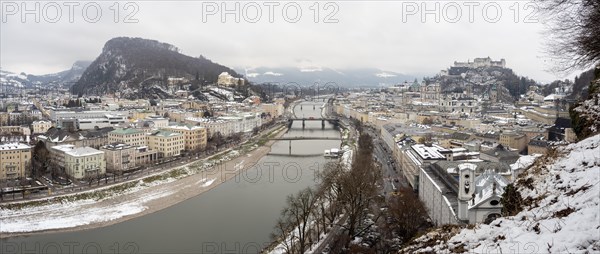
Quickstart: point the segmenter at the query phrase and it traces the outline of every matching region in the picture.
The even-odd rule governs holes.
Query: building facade
[[[129,128],[119,129],[112,131],[108,133],[108,139],[109,143],[120,143],[127,144],[133,146],[147,146],[147,140],[146,136],[144,132],[140,130]]]
[[[157,151],[159,158],[165,158],[177,156],[180,156],[182,151],[185,149],[185,144],[184,135],[175,132],[167,131],[156,131],[148,135],[148,147],[153,150]]]
[[[106,164],[104,152],[90,147],[76,147],[72,145],[61,145],[52,147],[51,155],[57,164],[65,169],[66,174],[75,179],[92,178],[100,177],[106,173]]]
[[[0,180],[14,179],[27,176],[29,170],[29,166],[31,161],[31,147],[27,145],[18,143],[12,143],[8,144],[0,144]]]
[[[528,141],[526,135],[514,132],[508,131],[507,132],[501,133],[500,136],[500,144],[501,144],[505,147],[518,150],[520,152],[526,150]]]
[[[32,129],[34,134],[40,134],[45,133],[52,127],[52,123],[49,121],[39,120],[41,121],[36,121],[32,123]]]
[[[184,136],[185,144],[184,149],[187,151],[196,151],[205,150],[207,143],[207,129],[203,127],[199,126],[187,125],[172,125],[162,129],[165,130],[182,134]]]
[[[135,161],[136,155],[136,151],[135,147],[126,144],[118,143],[112,143],[114,144],[105,145],[99,149],[105,153],[106,165],[106,171],[108,172],[117,173],[130,170],[135,169],[136,165]]]

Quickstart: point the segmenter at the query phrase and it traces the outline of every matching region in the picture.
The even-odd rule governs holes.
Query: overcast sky
[[[34,14],[24,14],[23,7],[36,11],[34,3],[3,1],[0,46],[0,66],[3,70],[39,74],[51,73],[67,69],[77,60],[92,60],[97,57],[106,41],[117,36],[139,37],[157,40],[175,45],[185,54],[193,56],[203,55],[212,60],[231,67],[290,67],[373,68],[415,75],[432,75],[448,67],[455,61],[466,61],[478,57],[505,58],[508,66],[518,74],[531,77],[539,81],[548,81],[565,78],[545,71],[549,66],[549,59],[544,52],[543,24],[535,19],[535,8],[528,1],[508,1],[488,2],[440,1],[387,1],[369,2],[365,1],[321,2],[316,6],[314,1],[298,1],[283,7],[287,2],[247,2],[145,1],[126,6],[122,1],[116,6],[114,1],[97,2],[103,15],[94,23],[96,5],[88,5],[85,13],[83,1],[79,6],[72,6],[73,14],[68,14],[71,8],[62,2],[39,2],[40,22],[36,23]],[[222,22],[223,7],[241,15],[239,23],[235,21],[235,14],[226,14]],[[302,13],[297,18],[296,11],[299,7]],[[61,11],[61,16],[56,15],[57,6]],[[125,18],[136,23],[124,23]],[[256,16],[258,8],[262,16]],[[240,8],[235,12],[236,2]]]

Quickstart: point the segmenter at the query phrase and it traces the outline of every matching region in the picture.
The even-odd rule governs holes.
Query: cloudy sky
[[[63,2],[2,2],[2,21],[0,29],[0,66],[3,70],[39,74],[51,73],[67,69],[77,60],[93,60],[101,51],[103,44],[111,38],[120,36],[139,37],[157,40],[175,45],[185,54],[193,56],[203,55],[212,60],[231,67],[328,67],[336,69],[368,67],[414,75],[432,75],[450,66],[455,60],[466,61],[478,57],[505,58],[508,66],[520,75],[528,76],[540,81],[549,81],[565,77],[547,72],[550,60],[544,53],[543,23],[536,20],[536,8],[531,2],[506,0],[497,2],[437,1],[353,1],[331,2],[300,1],[294,2],[246,2],[242,1],[212,2],[186,1],[154,1],[132,2],[128,6],[125,2],[103,1],[73,5]]]

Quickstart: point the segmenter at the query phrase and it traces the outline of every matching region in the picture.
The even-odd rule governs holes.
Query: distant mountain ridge
[[[72,93],[93,95],[117,94],[122,97],[131,99],[140,98],[166,98],[171,96],[167,87],[169,78],[181,78],[203,84],[216,82],[220,73],[227,72],[235,77],[242,77],[233,70],[225,66],[217,64],[201,56],[197,58],[181,54],[178,48],[170,44],[139,38],[120,37],[109,40],[104,46],[102,52],[85,71],[79,80],[73,87]]]
[[[40,75],[29,74],[22,72],[18,74],[7,71],[0,71],[0,81],[1,85],[24,88],[29,88],[39,86],[44,86],[48,84],[60,84],[68,87],[77,82],[84,71],[91,63],[91,61],[76,61],[70,69],[56,73]]]
[[[277,83],[284,84],[294,82],[303,85],[313,85],[316,83],[323,84],[331,82],[335,83],[341,86],[352,87],[369,86],[371,87],[385,85],[392,85],[406,81],[413,81],[415,77],[395,72],[385,71],[373,68],[341,69],[324,68],[320,67],[300,68],[286,67],[288,68],[277,68],[260,67],[250,69],[236,68],[240,73],[244,73],[248,80],[255,83]]]

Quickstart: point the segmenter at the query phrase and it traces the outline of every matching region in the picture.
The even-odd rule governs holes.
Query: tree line
[[[353,157],[351,166],[337,162],[329,162],[319,174],[320,183],[313,187],[308,187],[293,195],[287,196],[286,205],[277,221],[272,238],[275,242],[280,242],[287,254],[302,253],[308,250],[326,234],[330,234],[331,253],[377,253],[390,251],[399,247],[399,243],[395,244],[388,239],[396,238],[397,242],[406,241],[428,226],[426,209],[411,188],[400,188],[396,194],[388,199],[380,193],[383,179],[381,168],[373,159],[374,146],[371,138],[368,134],[364,133],[359,136],[357,151]],[[351,244],[353,240],[366,235],[379,235],[379,239],[371,239],[369,247]]]

